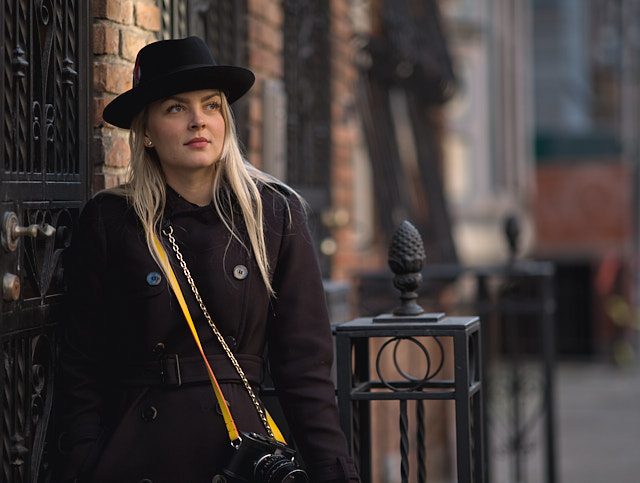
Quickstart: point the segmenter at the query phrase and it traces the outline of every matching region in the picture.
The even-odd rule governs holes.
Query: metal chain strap
[[[269,424],[264,410],[253,390],[241,367],[211,317],[201,297],[184,259],[173,235],[173,226],[167,228],[162,230],[163,234],[168,238],[170,242],[186,278],[197,301],[207,321],[226,354],[228,356],[241,379],[252,401],[267,432],[269,437],[274,438],[271,428]]]

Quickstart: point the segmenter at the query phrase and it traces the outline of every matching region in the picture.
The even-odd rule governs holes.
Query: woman
[[[74,236],[69,268],[72,314],[66,327],[61,359],[63,392],[60,408],[66,430],[60,440],[65,452],[61,481],[207,483],[227,469],[239,451],[232,447],[223,416],[225,404],[218,404],[206,368],[161,261],[163,254],[154,242],[158,238],[174,270],[204,350],[239,432],[268,435],[270,431],[192,292],[186,268],[214,324],[246,375],[249,387],[257,393],[264,372],[263,352],[268,345],[268,364],[280,402],[311,481],[326,482],[359,481],[339,424],[330,372],[332,343],[320,276],[300,200],[290,189],[246,163],[241,156],[229,104],[244,95],[255,81],[252,72],[236,66],[217,66],[203,40],[192,38],[154,42],[140,50],[134,70],[133,88],[113,100],[104,110],[104,120],[130,131],[131,179],[121,187],[100,193],[87,203]],[[186,265],[178,263],[176,248]]]

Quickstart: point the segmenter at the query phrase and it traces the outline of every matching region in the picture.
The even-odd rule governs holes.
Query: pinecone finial
[[[426,257],[422,239],[417,229],[409,222],[405,220],[400,225],[393,236],[389,250],[388,264],[395,275],[393,282],[395,287],[401,291],[401,305],[394,310],[393,314],[400,316],[420,315],[425,311],[416,303],[417,297],[416,291],[422,282],[421,271]]]

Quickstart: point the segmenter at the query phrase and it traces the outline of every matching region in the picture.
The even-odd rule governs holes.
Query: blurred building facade
[[[551,261],[556,265],[557,347],[561,355],[589,357],[606,356],[623,365],[636,358],[638,333],[638,287],[637,278],[638,228],[639,97],[638,38],[639,1],[631,0],[612,2],[593,0],[530,0],[521,2],[445,0],[440,2],[446,20],[448,41],[453,54],[458,91],[447,107],[448,131],[445,135],[445,184],[453,221],[456,247],[463,263],[501,263],[508,257],[503,230],[503,218],[511,213],[519,218],[524,229],[519,256]]]
[[[640,72],[638,67],[640,3],[634,0],[611,2],[593,0],[586,2],[571,1],[551,2],[538,0],[533,3],[534,47],[533,51],[537,180],[538,191],[534,207],[537,232],[536,255],[553,259],[557,264],[560,294],[566,300],[559,308],[567,330],[559,330],[559,349],[568,353],[610,356],[623,366],[637,357],[637,307],[638,201],[639,103]]]

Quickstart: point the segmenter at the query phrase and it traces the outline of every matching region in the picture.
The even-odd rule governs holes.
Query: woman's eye
[[[221,103],[213,101],[215,102],[211,102],[206,105],[206,108],[210,110],[216,110],[220,108],[220,104]]]
[[[179,104],[175,104],[173,105],[172,105],[167,108],[167,112],[180,112],[183,110],[183,106],[182,106]]]

